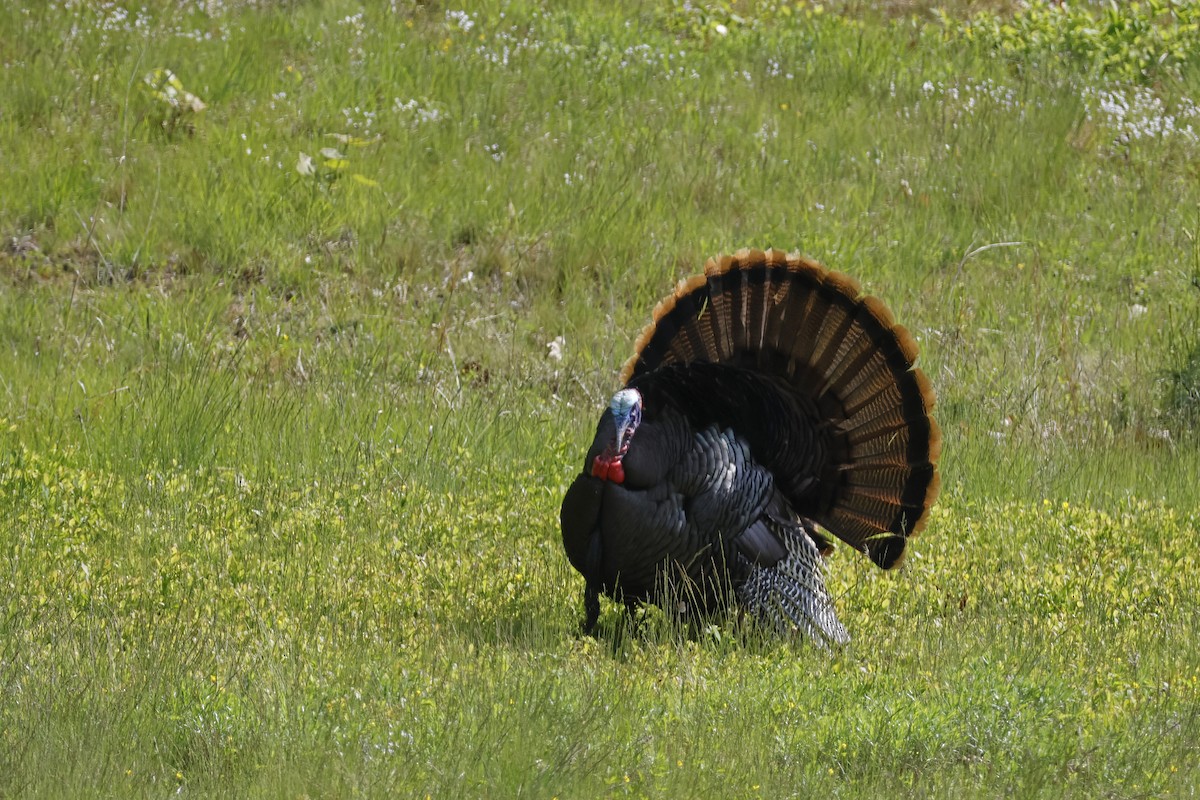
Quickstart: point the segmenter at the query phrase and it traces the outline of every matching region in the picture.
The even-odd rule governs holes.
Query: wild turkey
[[[631,605],[642,601],[671,602],[687,612],[707,613],[732,601],[772,629],[801,631],[825,644],[849,641],[824,584],[822,556],[832,548],[819,526],[889,570],[901,562],[908,537],[922,529],[939,488],[940,430],[931,415],[935,396],[925,375],[913,366],[918,351],[912,337],[877,298],[862,296],[855,280],[781,251],[746,250],[707,262],[704,275],[684,280],[656,307],[620,377],[624,383],[602,415],[582,472],[568,489],[561,508],[562,536],[570,563],[585,577],[586,632],[598,621],[600,593]]]

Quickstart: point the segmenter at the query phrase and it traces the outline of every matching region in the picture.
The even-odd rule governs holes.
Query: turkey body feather
[[[900,563],[908,537],[920,530],[939,487],[940,432],[930,413],[935,399],[926,377],[914,365],[916,344],[879,301],[862,295],[856,282],[805,259],[776,251],[745,250],[707,263],[704,275],[683,281],[656,308],[621,376],[625,385],[602,416],[582,471],[568,490],[561,511],[563,541],[570,562],[586,578],[586,630],[595,626],[601,593],[628,603],[665,600],[667,594],[700,613],[733,603],[780,631],[798,630],[824,643],[848,640],[824,584],[822,557],[831,544],[821,529],[867,554],[879,566],[890,569]]]

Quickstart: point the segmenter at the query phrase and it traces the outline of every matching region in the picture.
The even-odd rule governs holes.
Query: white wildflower
[[[474,27],[475,23],[470,14],[465,11],[457,10],[459,11],[448,10],[446,13],[446,19],[448,23],[455,23],[458,28],[464,32],[468,32]]]

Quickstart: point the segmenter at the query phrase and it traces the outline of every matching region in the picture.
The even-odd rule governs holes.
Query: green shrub
[[[939,12],[949,36],[979,42],[1021,63],[1042,56],[1065,58],[1100,73],[1123,80],[1150,81],[1165,73],[1176,73],[1183,65],[1194,62],[1200,49],[1200,7],[1193,3],[1168,0],[1147,0],[1129,3],[1111,3],[1104,9],[1035,0],[1010,17],[986,11],[964,21],[955,20],[944,12]]]

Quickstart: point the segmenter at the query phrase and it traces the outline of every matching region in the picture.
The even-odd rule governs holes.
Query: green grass
[[[1193,797],[1200,789],[1199,442],[1196,436],[1200,291],[1197,75],[1187,29],[1165,35],[1041,36],[1051,13],[988,42],[914,4],[683,6],[512,2],[455,7],[421,4],[168,4],[9,4],[0,9],[0,237],[0,796],[36,796],[780,797],[822,795]],[[749,245],[798,249],[863,281],[918,337],[945,433],[944,494],[902,571],[885,575],[843,548],[831,557],[829,580],[854,641],[838,654],[761,638],[724,618],[698,631],[679,630],[652,609],[632,637],[618,609],[606,606],[599,639],[579,638],[582,585],[562,554],[556,514],[620,368],[656,299],[713,254]],[[142,80],[165,68],[206,107],[173,107]],[[1149,73],[1144,42],[1173,48]],[[945,19],[963,22],[978,4],[960,3]]]

